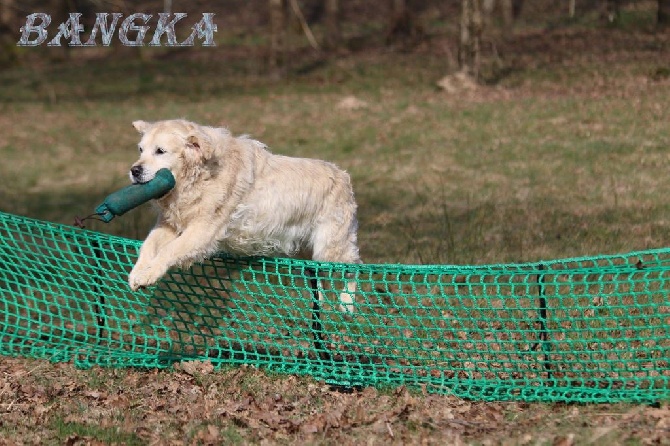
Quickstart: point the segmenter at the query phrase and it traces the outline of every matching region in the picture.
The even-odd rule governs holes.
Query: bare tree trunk
[[[386,42],[391,43],[408,37],[412,38],[416,36],[419,31],[414,21],[414,19],[406,0],[391,0],[391,9],[390,22],[386,37]]]
[[[407,9],[407,0],[392,0],[393,10],[394,14],[403,14]]]
[[[13,28],[12,24],[14,16],[14,0],[0,0],[0,67],[12,65],[15,61],[17,56],[15,40],[13,33]]]
[[[506,34],[510,34],[512,30],[515,20],[520,16],[523,5],[523,0],[501,0],[501,9],[503,21],[504,29]]]
[[[601,16],[604,21],[608,23],[614,23],[619,20],[620,12],[620,0],[601,0]]]
[[[56,24],[63,23],[67,18],[69,13],[68,2],[67,0],[49,0],[46,4],[49,11],[51,12],[52,24]],[[67,59],[69,56],[69,48],[66,42],[58,48],[54,48],[54,51],[49,51],[48,56],[51,61],[61,61]],[[46,42],[50,41],[51,37],[50,35]]]
[[[13,11],[15,0],[0,0],[0,25],[10,27],[11,25],[14,14]]]
[[[512,27],[514,19],[513,12],[513,5],[512,0],[501,0],[501,7],[502,17],[504,26],[506,33]]]
[[[479,81],[481,64],[481,47],[483,28],[483,23],[481,9],[481,0],[472,0],[473,9],[472,20],[472,34],[474,38],[472,43],[473,63],[473,70],[472,74],[475,79]]]
[[[513,19],[515,20],[519,18],[521,14],[523,8],[524,2],[524,0],[512,0],[512,5]]]
[[[111,46],[114,59],[133,59],[148,60],[153,52],[142,51],[142,47],[136,46],[116,45],[112,44]],[[115,11],[123,13],[124,17],[137,11],[132,9],[128,2],[122,0],[115,4]],[[52,20],[52,24],[56,21]]]
[[[479,79],[481,63],[481,47],[482,25],[483,25],[480,0],[462,0],[461,5],[460,39],[459,52],[459,64],[461,72],[477,80]]]
[[[283,74],[284,66],[284,59],[286,35],[286,7],[285,0],[269,0],[270,26],[270,57],[269,62],[270,70],[273,75],[280,76]]]
[[[311,46],[316,50],[320,50],[320,47],[310,28],[297,0],[288,0],[295,19],[307,38]]]
[[[666,28],[670,27],[670,0],[658,0],[657,25],[660,28]]]
[[[337,48],[340,46],[342,38],[340,24],[340,15],[339,0],[324,0],[325,4],[325,30],[324,45],[327,49],[332,50]]]
[[[458,57],[460,70],[465,72],[470,70],[470,60],[469,56],[472,38],[470,25],[471,19],[471,0],[462,0],[461,3],[460,39],[459,44],[459,52]]]
[[[482,0],[482,14],[483,18],[484,28],[487,29],[491,26],[492,22],[493,13],[495,9],[496,4],[496,0]]]
[[[389,31],[395,33],[405,33],[406,19],[408,17],[409,13],[406,0],[391,0],[391,7],[390,24]]]

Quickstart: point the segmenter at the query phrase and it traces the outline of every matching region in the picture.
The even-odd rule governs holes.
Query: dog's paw
[[[133,268],[129,276],[128,281],[131,290],[136,291],[144,287],[148,287],[155,284],[160,278],[162,274],[159,273],[155,268],[149,267],[142,268]]]

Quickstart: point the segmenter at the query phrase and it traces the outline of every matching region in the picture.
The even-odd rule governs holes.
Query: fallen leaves
[[[206,426],[197,433],[193,438],[192,444],[212,445],[216,445],[221,444],[221,439],[220,428],[212,424]]]
[[[385,390],[367,388],[350,393],[341,393],[311,379],[292,376],[274,376],[248,366],[214,371],[210,362],[183,362],[174,371],[93,369],[80,371],[70,365],[48,364],[16,358],[4,358],[0,365],[0,432],[13,432],[9,440],[0,438],[0,444],[93,444],[135,442],[141,444],[203,444],[319,443],[326,439],[328,443],[355,444],[553,444],[560,446],[579,444],[608,444],[630,440],[643,444],[669,444],[670,409],[667,404],[655,408],[644,406],[574,406],[466,401],[455,397],[412,392],[403,387]]]
[[[214,366],[212,365],[211,361],[207,360],[208,361],[183,361],[179,363],[175,364],[174,368],[178,370],[182,371],[187,374],[194,376],[199,374],[202,375],[206,375],[210,373],[214,370]]]
[[[337,105],[338,109],[346,111],[351,111],[363,109],[370,107],[368,103],[354,96],[347,96],[340,101]]]
[[[457,94],[465,92],[471,92],[477,90],[479,87],[476,81],[471,76],[464,72],[460,71],[444,77],[437,81],[436,85],[441,89],[450,94]]]

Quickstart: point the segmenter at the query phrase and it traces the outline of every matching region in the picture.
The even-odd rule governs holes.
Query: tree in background
[[[422,27],[417,22],[415,16],[420,5],[414,4],[410,4],[410,0],[389,0],[389,20],[385,38],[386,44],[391,44],[399,42],[413,44],[424,35]]]
[[[16,60],[17,57],[16,52],[17,49],[15,40],[16,38],[14,34],[15,30],[11,28],[14,21],[15,11],[15,0],[0,0],[0,67],[12,65]]]
[[[484,11],[490,13],[493,9],[494,3],[485,0],[485,4],[480,0],[461,0],[461,8],[458,47],[458,71],[448,74],[437,82],[438,87],[452,94],[459,94],[464,91],[476,89],[480,75],[481,63],[481,51],[482,35],[484,24]]]
[[[601,0],[601,16],[606,22],[611,23],[618,23],[620,17],[621,0]]]
[[[657,25],[660,28],[666,28],[670,27],[670,0],[658,0]]]
[[[512,30],[514,23],[520,15],[523,7],[524,0],[501,0],[501,8],[504,30],[505,34],[510,34]]]
[[[0,26],[9,27],[11,23],[14,16],[14,0],[0,0]]]
[[[481,7],[480,5],[484,26],[483,24],[484,29],[492,28],[495,23],[493,19],[496,12],[499,12],[502,22],[503,29],[502,30],[505,35],[511,34],[514,24],[519,17],[523,8],[524,0],[481,0]],[[577,0],[569,0],[573,2]]]
[[[340,23],[340,11],[339,0],[323,0],[324,4],[324,21],[325,33],[323,43],[324,47],[329,50],[333,50],[339,48],[341,44],[342,38]]]
[[[284,69],[284,58],[286,39],[286,22],[287,24],[286,4],[285,0],[269,0],[270,28],[270,49],[269,64],[270,72],[275,76],[282,76]]]
[[[460,33],[458,58],[460,71],[467,76],[473,78],[476,82],[479,78],[481,63],[481,43],[483,24],[481,0],[461,0],[461,10]]]

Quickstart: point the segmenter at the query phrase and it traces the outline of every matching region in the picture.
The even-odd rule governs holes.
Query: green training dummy
[[[171,172],[167,169],[162,169],[158,171],[153,179],[145,183],[131,185],[111,194],[96,208],[96,212],[104,222],[109,222],[116,216],[122,215],[128,211],[152,199],[160,198],[174,188],[175,184],[175,179]]]

